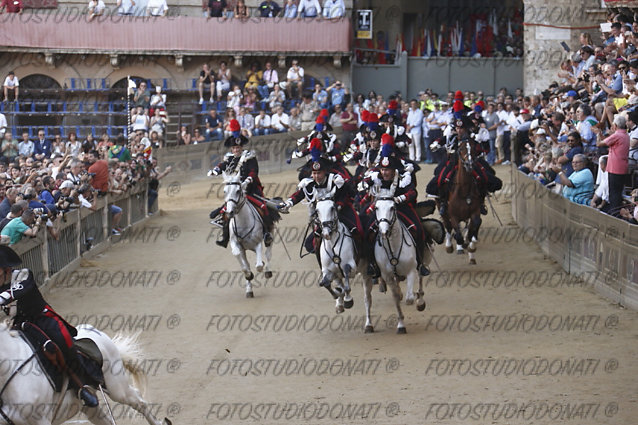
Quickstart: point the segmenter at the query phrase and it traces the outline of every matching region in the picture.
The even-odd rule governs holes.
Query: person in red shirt
[[[97,190],[101,193],[106,193],[108,190],[108,183],[109,175],[108,164],[106,160],[100,160],[98,151],[93,150],[89,152],[88,159],[89,164],[88,173],[92,175],[91,185]]]
[[[596,146],[601,147],[609,147],[609,154],[606,168],[608,176],[610,213],[618,217],[622,202],[622,194],[624,187],[625,176],[628,172],[628,159],[630,140],[626,130],[627,126],[625,117],[621,115],[616,115],[612,126],[613,134],[603,140],[600,130],[596,129],[597,139]]]
[[[99,159],[99,154],[96,150],[89,151],[88,159],[89,165],[88,172],[92,177],[91,186],[101,194],[106,194],[109,189],[109,169],[107,161]],[[118,226],[122,216],[122,209],[116,205],[112,204],[108,207],[112,217],[112,234],[120,236],[121,230]]]
[[[6,10],[7,13],[16,13],[21,14],[23,10],[23,5],[22,0],[3,0],[0,4],[0,13],[2,13]]]

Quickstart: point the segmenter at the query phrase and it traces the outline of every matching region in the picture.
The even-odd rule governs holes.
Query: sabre
[[[270,199],[255,194],[251,196],[253,196],[258,199],[262,201],[276,209],[280,209],[279,208],[281,204]],[[289,258],[289,261],[292,261],[284,241],[280,234],[279,229],[275,226],[275,230],[280,239],[288,258]]]
[[[290,256],[284,241],[277,227],[275,227],[276,232],[280,239],[288,258],[289,258],[289,261],[293,261],[292,260]]]
[[[117,425],[114,418],[113,414],[107,399],[104,392],[101,383],[98,387],[101,393],[108,411],[110,416],[111,421],[113,425]]]
[[[492,210],[492,214],[496,217],[498,221],[500,226],[504,226],[503,225],[501,221],[500,218],[496,212],[495,208],[493,206],[491,201],[490,196],[487,196],[488,201]]]

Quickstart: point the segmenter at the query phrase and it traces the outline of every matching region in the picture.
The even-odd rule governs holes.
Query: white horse
[[[239,174],[228,174],[224,172],[223,176],[225,185],[224,189],[226,208],[226,213],[229,219],[229,240],[232,253],[238,260],[246,281],[246,298],[253,298],[252,281],[254,277],[246,256],[246,251],[250,250],[256,252],[256,270],[261,273],[264,269],[266,279],[272,278],[272,272],[270,266],[272,244],[266,248],[263,238],[263,222],[256,208],[246,199]]]
[[[354,277],[357,271],[357,263],[355,257],[355,245],[349,230],[338,218],[338,213],[333,199],[334,189],[330,194],[316,201],[315,209],[317,220],[322,232],[322,241],[320,247],[320,256],[322,276],[319,284],[326,288],[336,300],[336,312],[341,313],[353,306],[354,302],[351,295],[350,279]],[[337,286],[333,289],[331,285],[334,280]]]
[[[0,368],[0,423],[11,425],[55,425],[63,423],[82,411],[91,423],[98,425],[112,425],[111,417],[101,409],[84,407],[74,391],[68,388],[64,393],[55,393],[28,344],[14,331],[10,331],[6,323],[0,323],[0,345],[1,349],[0,362],[13,366]],[[141,362],[141,351],[135,337],[129,337],[118,334],[112,339],[102,332],[89,325],[79,325],[77,339],[87,338],[95,342],[103,357],[102,370],[105,382],[104,392],[115,402],[128,405],[143,415],[150,425],[170,425],[171,421],[165,418],[163,423],[156,419],[151,412],[152,407],[143,398],[146,377],[144,372],[139,366]],[[16,370],[23,364],[22,370]]]
[[[418,311],[424,311],[426,304],[424,298],[422,279],[417,269],[417,252],[416,243],[407,228],[398,218],[393,195],[397,180],[390,189],[371,188],[375,197],[374,208],[379,230],[374,248],[377,262],[384,282],[390,285],[398,314],[397,333],[402,334],[407,333],[403,321],[404,317],[400,305],[403,295],[399,286],[400,281],[407,280],[407,286],[406,305],[412,305],[417,300],[416,307]],[[371,290],[371,283],[364,285],[366,309],[366,332],[372,331],[370,318]],[[429,252],[426,250],[424,264],[427,265],[431,259]],[[417,280],[419,289],[415,291]]]

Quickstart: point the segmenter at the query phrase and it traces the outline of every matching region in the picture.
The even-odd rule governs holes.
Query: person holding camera
[[[0,235],[10,237],[9,245],[12,245],[20,241],[24,235],[31,237],[36,237],[41,227],[42,219],[40,216],[36,216],[36,214],[32,209],[28,208],[20,216],[13,219],[4,227],[0,233]]]

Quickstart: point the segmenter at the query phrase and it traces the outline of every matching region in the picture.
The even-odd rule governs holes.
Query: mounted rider
[[[381,159],[378,166],[378,171],[374,171],[361,182],[361,188],[369,190],[361,201],[361,217],[366,232],[366,242],[364,246],[368,248],[367,253],[369,261],[368,274],[378,278],[380,274],[374,254],[374,246],[377,236],[377,227],[375,221],[373,208],[374,198],[373,188],[394,189],[393,196],[396,206],[398,218],[403,222],[414,238],[417,252],[417,266],[419,273],[424,277],[431,273],[423,263],[426,240],[425,233],[418,215],[415,209],[417,194],[416,186],[413,182],[411,172],[407,170],[401,171],[403,166],[399,159],[391,154],[392,146],[387,144],[382,148]]]
[[[274,223],[279,218],[276,210],[267,204],[264,197],[263,188],[259,178],[259,167],[255,152],[243,148],[249,141],[241,132],[240,126],[237,120],[232,119],[229,124],[232,134],[224,141],[224,146],[230,148],[230,152],[225,155],[223,160],[212,170],[207,175],[219,175],[223,172],[230,174],[238,172],[241,180],[241,185],[247,199],[261,214],[264,223],[264,244],[269,247],[273,240],[272,234]],[[225,215],[225,204],[210,213],[210,218],[217,223],[221,212],[223,220],[223,231],[216,244],[225,248],[229,240],[229,221]]]
[[[321,140],[314,138],[310,144],[311,158],[307,164],[311,170],[311,177],[303,179],[298,186],[298,190],[294,193],[283,203],[282,212],[288,212],[290,208],[304,199],[310,203],[309,212],[311,219],[314,215],[314,206],[316,201],[334,191],[333,199],[337,207],[339,220],[348,228],[355,242],[360,241],[363,234],[361,223],[352,203],[352,192],[342,175],[333,171],[331,163],[321,156]],[[303,243],[309,253],[319,252],[315,243],[315,236],[319,230],[314,228],[314,232],[309,235]]]
[[[484,199],[489,192],[494,192],[501,189],[502,181],[495,175],[495,171],[487,162],[484,157],[489,150],[489,134],[486,143],[485,136],[486,130],[482,124],[482,118],[477,110],[467,113],[464,108],[459,112],[455,112],[455,118],[451,126],[452,131],[446,142],[447,160],[439,163],[434,172],[434,176],[425,188],[428,194],[439,198],[439,209],[442,216],[447,210],[447,200],[449,193],[449,183],[455,175],[458,164],[458,148],[460,144],[469,142],[473,161],[473,169],[472,173],[477,183],[481,195]],[[484,203],[481,207],[481,214],[488,214]],[[431,146],[434,151],[439,148],[438,143],[434,142]]]
[[[78,398],[88,407],[98,407],[98,399],[88,388],[83,380],[85,372],[79,359],[79,355],[74,343],[74,338],[77,334],[77,330],[62,318],[44,299],[34,278],[32,271],[26,268],[15,270],[23,261],[11,247],[0,245],[0,305],[8,315],[12,317],[12,328],[16,330],[23,330],[27,323],[36,328],[50,339],[43,345],[42,349],[53,357],[59,351],[64,358],[58,360],[57,364],[61,371],[69,376],[71,385],[78,390]]]
[[[352,176],[345,166],[342,154],[342,148],[335,134],[332,133],[332,129],[327,121],[327,110],[323,110],[316,120],[315,127],[309,135],[301,138],[297,141],[298,149],[292,154],[293,158],[303,158],[311,155],[311,142],[316,139],[320,141],[321,156],[326,160],[330,166],[330,171],[340,174],[347,182]],[[308,161],[305,165],[300,168],[299,181],[310,176],[311,170],[310,165],[312,161]],[[326,111],[324,115],[323,111]]]

